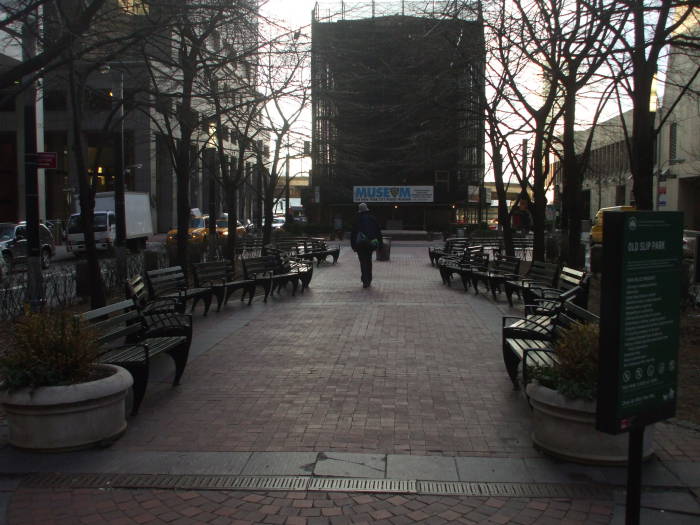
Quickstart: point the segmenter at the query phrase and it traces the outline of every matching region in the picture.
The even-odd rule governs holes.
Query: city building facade
[[[68,68],[84,72],[80,126],[86,168],[96,191],[113,191],[118,174],[122,173],[126,190],[150,194],[154,231],[166,232],[177,223],[177,180],[174,167],[173,141],[180,141],[182,74],[176,69],[177,35],[173,25],[147,35],[142,45],[113,52],[110,48],[100,53],[84,54],[78,62],[52,69],[42,78],[43,93],[38,99],[39,114],[45,116],[37,134],[44,142],[40,149],[57,154],[57,167],[39,171],[45,182],[41,188],[42,218],[63,221],[78,208],[78,167],[73,149],[76,143],[73,122],[77,114],[72,106]],[[215,111],[209,96],[204,96],[204,79],[196,78],[189,116],[193,131],[190,141],[191,154],[189,190],[190,206],[206,213],[226,212],[221,185],[213,179],[219,178],[221,164],[216,154]],[[0,221],[15,221],[23,219],[22,117],[20,97],[5,97],[0,108],[0,150],[3,160],[0,172]],[[106,14],[96,22],[96,30],[84,39],[97,38],[105,32],[131,34],[157,20],[157,10],[162,8],[157,1],[147,3],[130,0],[111,0],[105,5]],[[240,27],[216,28],[203,43],[209,57],[220,57],[221,63],[246,47],[256,48],[256,35],[257,1],[246,0],[249,11]],[[246,153],[245,174],[238,193],[238,219],[259,222],[261,218],[260,196],[256,194],[258,169],[255,154]],[[237,94],[239,106],[245,94],[255,93],[256,69],[248,62],[238,64],[232,59],[225,67],[219,65],[222,91]],[[225,169],[231,169],[236,164],[238,147],[237,136],[231,123],[225,121],[219,134],[226,154]],[[51,13],[46,13],[47,33],[51,30]],[[10,60],[3,56],[0,66]],[[19,160],[7,162],[11,157]]]
[[[484,143],[483,85],[484,55],[483,24],[476,12],[449,18],[399,14],[352,19],[350,5],[335,17],[322,17],[316,9],[312,25],[312,97],[313,137],[311,181],[304,203],[313,219],[328,224],[336,218],[351,219],[359,202],[367,202],[384,228],[443,231],[459,220],[476,223],[483,207]]]

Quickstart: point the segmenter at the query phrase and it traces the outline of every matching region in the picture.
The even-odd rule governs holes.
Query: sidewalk
[[[195,334],[188,367],[179,388],[170,388],[171,361],[159,360],[139,415],[130,420],[127,434],[110,448],[55,456],[20,453],[6,445],[5,430],[0,427],[0,520],[6,514],[11,525],[29,523],[392,523],[624,523],[624,469],[579,466],[550,459],[531,447],[529,409],[519,393],[513,391],[502,362],[500,343],[501,315],[512,312],[505,301],[442,286],[437,270],[428,265],[427,242],[393,242],[390,263],[375,263],[372,288],[361,288],[357,259],[345,244],[338,264],[317,267],[309,290],[296,298],[284,293],[263,303],[257,298],[250,308],[233,299],[221,313],[195,314]],[[656,426],[656,457],[645,465],[643,523],[696,523],[700,518],[700,432],[689,426],[667,423]]]

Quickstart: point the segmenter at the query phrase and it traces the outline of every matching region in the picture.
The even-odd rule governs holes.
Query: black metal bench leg
[[[513,290],[507,283],[504,283],[504,291],[507,298],[508,303],[511,308],[513,307],[513,302],[512,298]]]
[[[237,288],[232,288],[226,287],[226,291],[223,302],[224,306],[226,306],[228,302],[230,297]]]
[[[292,296],[295,296],[297,289],[299,285],[299,278],[294,278],[292,281]]]
[[[252,283],[246,290],[249,295],[248,305],[250,306],[252,302],[254,295],[255,295],[256,285],[255,283]],[[245,295],[245,291],[241,298],[242,301]]]
[[[212,300],[212,295],[210,294],[203,298],[205,305],[204,316],[206,316],[210,308]]]
[[[168,353],[172,358],[175,364],[176,369],[173,384],[174,387],[180,384],[180,380],[182,376],[187,363],[189,350],[189,344],[183,344],[178,346],[178,347],[168,351]]]
[[[514,390],[519,390],[520,388],[517,378],[517,369],[520,362],[520,358],[507,348],[504,342],[503,349],[503,357],[505,366],[508,374],[513,384]]]
[[[217,312],[220,312],[222,306],[228,299],[229,291],[223,287],[221,289],[217,289],[213,293],[215,294],[217,301]]]
[[[269,280],[264,284],[264,291],[265,293],[264,298],[264,302],[267,302],[267,299],[270,294],[270,293],[272,286],[272,282],[273,281]]]
[[[126,367],[133,377],[133,403],[131,415],[133,416],[137,414],[141,403],[145,395],[147,385],[149,376],[149,371],[147,363],[146,365],[135,365]]]

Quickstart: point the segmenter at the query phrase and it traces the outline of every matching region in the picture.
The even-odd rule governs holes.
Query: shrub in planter
[[[557,365],[552,367],[533,367],[530,377],[538,381],[541,385],[556,390],[569,399],[582,399],[592,401],[596,399],[598,371],[599,326],[595,324],[576,324],[563,331],[557,342],[556,349],[558,360]]]
[[[574,324],[563,332],[557,340],[556,348],[558,363],[551,367],[534,367],[529,370],[530,383],[526,388],[533,411],[533,441],[539,449],[561,458],[582,463],[606,465],[624,464],[627,459],[628,436],[624,434],[612,435],[597,431],[595,427],[597,395],[599,339],[599,328],[597,324]],[[652,426],[645,432],[644,455],[647,459],[652,453]]]
[[[64,312],[34,313],[27,312],[14,325],[12,333],[12,346],[0,356],[0,375],[4,388],[11,391],[23,388],[35,389],[39,387],[64,385],[85,382],[99,377],[103,372],[96,370],[93,365],[98,355],[98,347],[95,342],[96,336],[89,328],[76,322],[71,314]]]
[[[25,313],[13,326],[12,343],[0,357],[0,399],[6,412],[9,429],[10,443],[21,448],[40,450],[68,450],[112,441],[126,430],[126,395],[133,381],[131,375],[123,368],[111,365],[95,364],[99,350],[96,333],[66,312]]]

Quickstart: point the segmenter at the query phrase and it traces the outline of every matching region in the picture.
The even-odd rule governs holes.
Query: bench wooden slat
[[[537,326],[531,330],[527,329],[523,323],[523,329],[513,328],[516,323],[508,324],[504,323],[502,331],[503,349],[503,357],[507,372],[515,388],[519,388],[517,377],[517,371],[519,364],[523,361],[523,381],[527,383],[527,371],[528,365],[551,366],[556,363],[557,357],[554,349],[556,342],[562,331],[576,323],[599,323],[599,317],[591,312],[575,304],[571,301],[566,301],[563,305],[562,310],[551,320],[552,324],[550,329],[551,337],[546,338],[542,337],[541,326]]]
[[[204,314],[206,316],[209,310],[212,298],[213,291],[211,287],[199,287],[193,288],[189,287],[182,269],[179,265],[166,268],[146,271],[146,279],[148,286],[151,299],[166,298],[178,298],[184,302],[192,299],[192,305],[191,310],[193,312],[199,300],[202,299],[205,305]]]
[[[134,401],[132,411],[135,415],[144,397],[148,379],[149,363],[151,358],[162,353],[168,353],[175,362],[175,376],[173,384],[178,384],[186,365],[191,339],[191,325],[183,330],[181,325],[174,325],[165,330],[161,328],[161,335],[150,335],[148,323],[140,313],[134,300],[130,299],[77,315],[77,319],[90,324],[97,334],[97,340],[101,347],[98,362],[114,364],[124,366],[133,376]],[[164,335],[167,331],[172,335]]]
[[[193,264],[194,283],[196,287],[210,287],[214,296],[217,298],[217,311],[220,311],[221,307],[227,303],[231,294],[237,290],[242,289],[241,301],[245,299],[246,293],[249,297],[248,305],[251,304],[255,292],[256,284],[255,280],[249,279],[242,279],[236,280],[234,276],[234,267],[232,261],[210,261]]]

